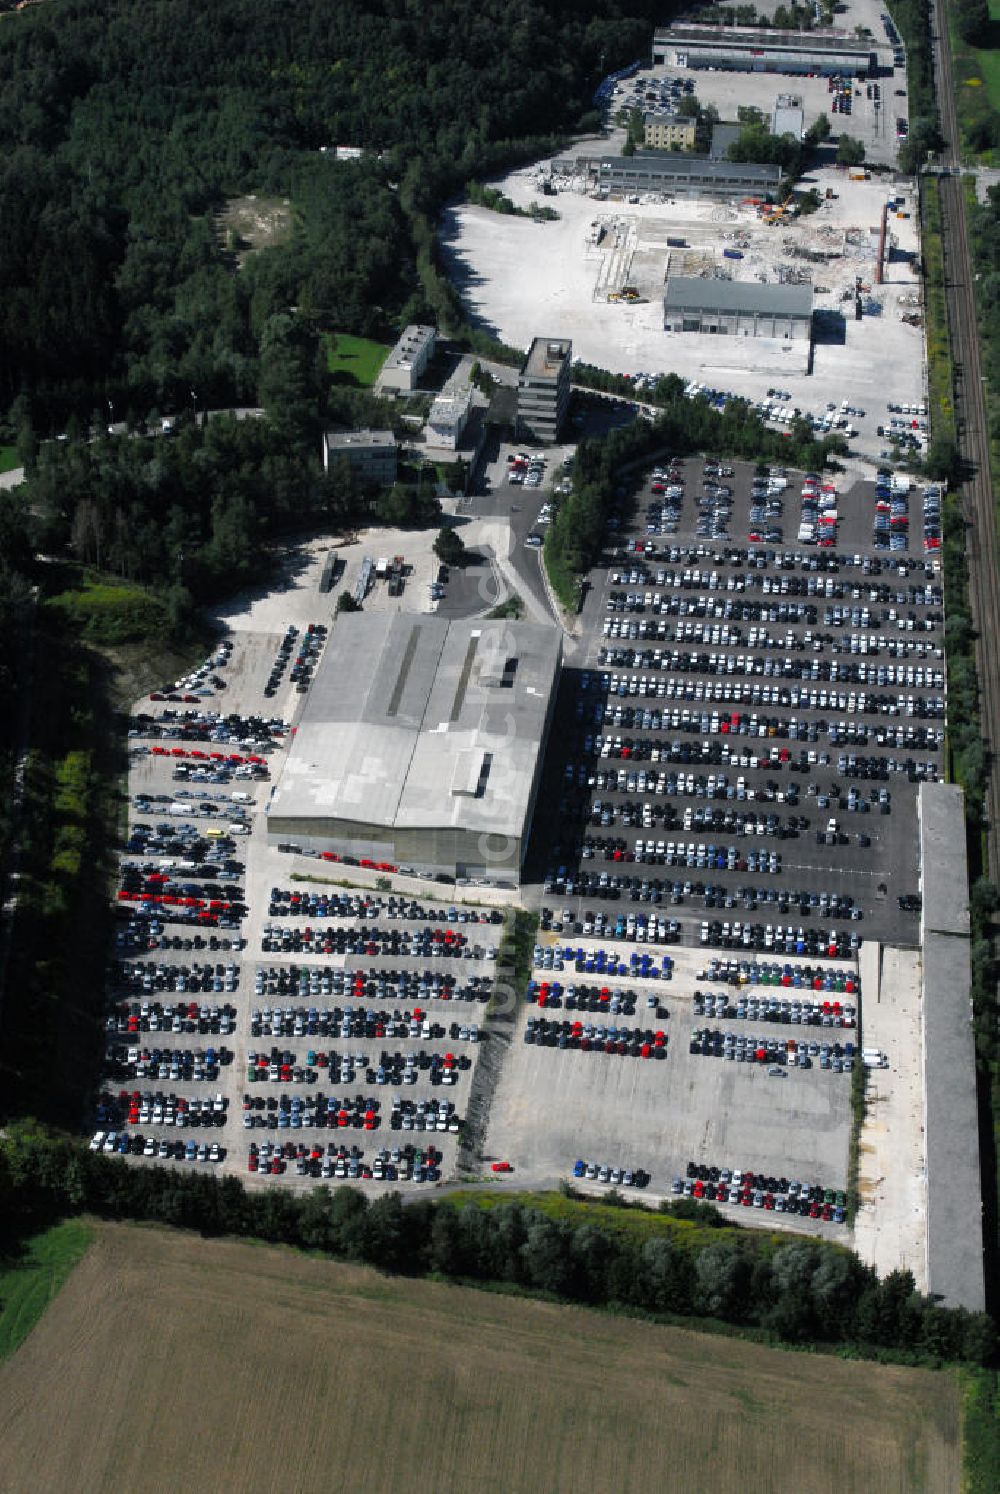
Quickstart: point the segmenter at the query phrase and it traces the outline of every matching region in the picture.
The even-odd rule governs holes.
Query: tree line
[[[395,1191],[370,1201],[358,1189],[317,1186],[301,1196],[281,1188],[247,1191],[237,1178],[130,1165],[26,1126],[15,1127],[0,1143],[0,1193],[9,1227],[26,1231],[57,1216],[85,1211],[107,1218],[148,1220],[212,1234],[242,1235],[312,1250],[404,1275],[493,1283],[572,1302],[629,1313],[716,1320],[779,1340],[931,1365],[956,1359],[982,1365],[995,1351],[994,1327],[986,1315],[946,1309],[915,1291],[911,1273],[898,1270],[881,1280],[850,1251],[809,1238],[777,1240],[772,1234],[728,1226],[712,1207],[686,1201],[662,1206],[662,1229],[613,1228],[590,1218],[583,1204],[562,1217],[518,1201],[414,1201],[405,1206]]]

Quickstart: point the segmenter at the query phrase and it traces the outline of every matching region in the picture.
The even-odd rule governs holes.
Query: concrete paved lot
[[[896,1269],[912,1270],[918,1290],[927,1291],[927,1171],[923,1097],[923,1050],[921,1014],[921,963],[918,951],[886,948],[861,964],[863,975],[870,969],[865,1001],[865,1046],[883,1051],[888,1059],[888,1067],[869,1071],[866,1116],[860,1139],[859,1188],[861,1203],[855,1222],[855,1246],[862,1259],[874,1265],[881,1277]]]
[[[835,1188],[845,1187],[849,1125],[849,1077],[814,1070],[789,1072],[785,1079],[769,1078],[767,1068],[689,1054],[690,1031],[707,1023],[693,1014],[687,982],[675,981],[655,988],[662,1004],[659,1017],[645,1011],[643,996],[625,1025],[662,1027],[669,1035],[668,1058],[658,1061],[537,1047],[522,1042],[528,1016],[574,1017],[565,1011],[543,1012],[526,1004],[519,1016],[515,1040],[493,1103],[488,1139],[490,1153],[510,1158],[525,1185],[558,1176],[571,1176],[574,1159],[649,1171],[651,1195],[670,1195],[672,1177],[684,1174],[688,1160],[797,1178]],[[733,1026],[782,1038],[792,1029],[742,1023]]]
[[[623,373],[674,373],[757,401],[773,386],[789,391],[787,404],[815,414],[845,398],[866,411],[854,446],[866,460],[876,460],[885,443],[875,430],[888,419],[887,402],[920,403],[926,389],[923,329],[900,320],[919,308],[918,231],[912,185],[877,178],[852,183],[838,168],[811,171],[802,185],[815,186],[823,200],[819,211],[800,221],[773,226],[762,224],[752,206],[704,201],[597,202],[580,191],[561,190],[553,201],[561,220],[542,224],[464,204],[444,214],[441,249],[470,312],[509,344],[526,347],[539,329],[573,340],[574,357]],[[826,330],[818,324],[811,362],[806,364],[806,344],[664,332],[662,298],[665,273],[722,273],[722,267],[741,280],[774,282],[787,273],[805,273],[813,281],[816,310],[830,313]],[[596,289],[603,284],[616,226],[633,247],[627,273],[645,299],[636,305],[610,304]],[[874,284],[876,235],[886,199],[903,194],[907,218],[888,220],[894,244],[882,286]],[[522,207],[538,197],[538,176],[548,162],[514,172],[497,185]],[[882,308],[881,315],[854,320],[853,292],[859,277]],[[589,244],[590,226],[599,219],[610,227],[601,248]],[[722,257],[722,248],[738,242],[743,256],[735,270]],[[667,235],[683,237],[691,248],[680,251],[667,248]]]

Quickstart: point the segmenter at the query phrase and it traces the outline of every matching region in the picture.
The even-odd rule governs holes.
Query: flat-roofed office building
[[[325,433],[323,440],[323,469],[329,471],[330,465],[345,458],[350,465],[352,473],[360,482],[388,486],[395,482],[397,473],[397,443],[392,430],[359,429],[351,431]]]
[[[518,439],[547,444],[555,443],[559,437],[569,406],[572,353],[572,344],[569,340],[553,338],[535,338],[519,376],[516,431]]]
[[[436,347],[436,329],[428,325],[412,324],[407,326],[391,350],[380,372],[376,385],[379,391],[410,392],[417,388]]]
[[[647,148],[662,150],[680,150],[694,148],[696,128],[694,119],[669,112],[655,112],[644,115],[644,142]]]

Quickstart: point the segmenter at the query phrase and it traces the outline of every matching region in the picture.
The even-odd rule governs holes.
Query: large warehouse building
[[[664,297],[664,328],[673,332],[696,332],[723,335],[763,337],[787,340],[802,340],[811,337],[813,291],[810,285],[763,285],[758,283],[685,276],[669,276]]]
[[[654,65],[668,64],[695,70],[706,69],[763,72],[797,75],[823,75],[862,76],[877,69],[877,55],[873,43],[840,31],[820,30],[793,32],[747,27],[681,25],[657,29],[654,34],[652,57]]]
[[[267,809],[269,837],[310,849],[388,862],[417,871],[517,884],[527,844],[561,660],[561,634],[557,628],[513,622],[452,621],[431,615],[345,614],[338,618],[315,678],[287,761]]]
[[[632,156],[590,156],[562,157],[553,161],[552,170],[555,175],[583,178],[590,186],[605,190],[610,195],[656,194],[668,197],[726,198],[751,196],[768,202],[777,196],[781,182],[780,166],[718,160],[681,153],[636,151]]]

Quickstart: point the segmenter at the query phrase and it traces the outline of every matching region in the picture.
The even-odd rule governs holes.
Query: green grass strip
[[[89,1248],[93,1235],[91,1227],[82,1221],[74,1219],[53,1226],[26,1242],[16,1257],[6,1259],[0,1267],[0,1361],[12,1355],[23,1342],[61,1289],[72,1270]]]

